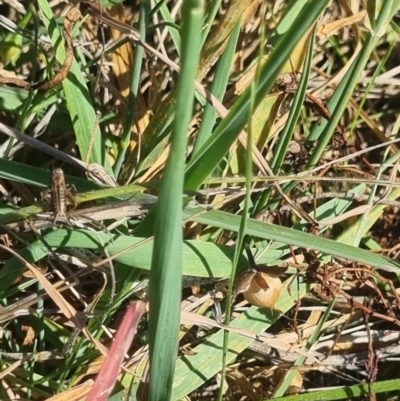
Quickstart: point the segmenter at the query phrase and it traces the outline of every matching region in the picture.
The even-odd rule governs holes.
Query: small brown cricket
[[[68,220],[67,213],[69,207],[75,208],[76,204],[75,198],[71,191],[71,189],[66,185],[64,173],[61,168],[57,168],[53,170],[51,181],[50,193],[52,206],[54,214],[54,223],[59,219]]]

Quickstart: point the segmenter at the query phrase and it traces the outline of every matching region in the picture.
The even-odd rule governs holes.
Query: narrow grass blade
[[[242,254],[248,215],[250,204],[252,170],[253,166],[252,159],[252,139],[251,118],[250,114],[249,121],[249,129],[247,139],[245,154],[246,191],[243,208],[241,214],[240,222],[237,240],[235,246],[235,252],[232,264],[231,279],[229,284],[228,299],[228,305],[226,311],[225,324],[229,326],[232,314],[232,303],[234,279],[236,276],[239,259],[241,254]],[[227,362],[229,339],[229,333],[227,330],[224,334],[223,346],[222,365],[221,372],[222,380],[225,381]],[[221,386],[218,393],[218,401],[222,401],[224,392],[223,387],[225,386]]]
[[[230,70],[233,56],[235,51],[238,38],[240,31],[240,20],[238,20],[229,39],[227,46],[224,52],[221,56],[216,67],[215,73],[211,88],[211,92],[218,100],[222,101],[230,73]],[[210,136],[217,117],[217,113],[211,105],[208,102],[205,107],[202,121],[200,129],[196,139],[196,141],[192,156],[193,157],[209,137]]]
[[[298,88],[294,97],[292,105],[289,112],[289,117],[284,129],[280,134],[280,138],[277,146],[274,152],[273,158],[271,162],[271,167],[277,175],[286,155],[289,143],[292,138],[301,110],[306,92],[311,68],[312,64],[314,44],[314,34],[310,38],[307,55]]]
[[[172,25],[176,23],[175,22],[164,0],[160,0],[162,1],[157,1],[157,5],[160,15],[161,13],[162,19],[163,21]],[[166,27],[174,43],[175,48],[177,49],[178,53],[179,54],[181,47],[181,39],[180,32],[176,29],[175,28],[168,25]]]
[[[371,383],[359,384],[351,386],[341,387],[313,392],[308,392],[303,394],[299,394],[276,398],[273,400],[278,401],[311,401],[328,400],[332,401],[337,400],[348,400],[354,398],[364,397],[368,394],[370,390],[375,394],[385,393],[383,400],[392,398],[387,398],[388,394],[386,393],[394,392],[399,393],[400,387],[400,380],[396,379],[390,380],[382,381]]]
[[[366,64],[371,54],[375,49],[380,37],[376,31],[380,31],[382,24],[386,24],[387,20],[391,18],[394,13],[397,9],[394,5],[393,1],[386,1],[383,4],[379,17],[376,21],[376,30],[369,32],[358,56],[341,81],[336,89],[334,94],[328,103],[328,107],[332,114],[330,121],[323,121],[321,125],[315,125],[307,140],[309,144],[318,140],[318,145],[312,154],[307,165],[314,166],[320,159],[335,130],[353,92],[355,87],[358,83],[360,75],[364,70]]]
[[[137,46],[135,50],[134,57],[133,68],[131,72],[130,90],[126,110],[126,115],[125,119],[119,147],[120,148],[117,159],[113,168],[115,174],[115,178],[119,176],[120,170],[125,160],[126,152],[129,147],[132,127],[134,120],[134,113],[142,69],[142,65],[144,50],[142,46]],[[140,5],[139,31],[142,38],[146,36],[147,19],[148,5],[143,2]]]
[[[14,181],[30,185],[33,185],[44,188],[50,186],[50,172],[38,167],[30,166],[28,167],[24,164],[13,161],[0,158],[0,178]],[[99,185],[84,179],[73,177],[69,177],[68,182],[75,185],[78,191],[88,191],[99,188]]]
[[[251,100],[250,95],[252,94],[249,87],[235,103],[226,117],[218,126],[211,137],[207,141],[191,161],[187,169],[185,180],[185,190],[196,190],[209,175],[218,165],[240,133],[245,126],[250,112]],[[317,3],[313,2],[303,8],[296,21],[284,36],[269,57],[267,61],[260,69],[258,85],[255,91],[255,100],[254,105],[257,106],[263,98],[270,90],[274,84],[276,77],[297,43],[317,19],[320,14],[330,1],[324,0]]]

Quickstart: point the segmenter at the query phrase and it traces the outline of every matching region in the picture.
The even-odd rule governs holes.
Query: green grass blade
[[[211,87],[211,92],[218,100],[222,101],[224,95],[226,90],[226,86],[229,78],[232,60],[236,47],[241,25],[239,20],[238,20],[229,39],[227,46],[224,52],[221,56],[217,64],[213,81]],[[210,136],[217,117],[217,113],[211,105],[208,102],[205,107],[201,126],[197,136],[192,156],[193,157]]]
[[[252,5],[254,0],[231,0],[226,3],[226,9],[222,19],[219,19],[218,23],[212,26],[203,47],[197,80],[201,82],[222,53],[225,48],[226,43],[236,23]],[[208,23],[212,22],[212,15],[215,10],[212,10],[208,20],[207,21]],[[219,0],[212,2],[207,2],[211,8],[211,3],[218,3]],[[203,35],[207,34],[203,31]]]
[[[133,68],[131,72],[130,89],[126,110],[126,115],[122,132],[117,159],[113,168],[115,177],[118,177],[122,166],[125,160],[126,153],[130,143],[131,132],[134,121],[134,113],[141,75],[144,50],[142,46],[137,46],[135,50],[134,57]],[[139,23],[139,30],[141,37],[146,37],[147,18],[148,8],[147,3],[142,2],[140,5],[139,16],[140,14]]]
[[[151,120],[143,135],[143,139],[141,151],[142,159],[136,169],[136,174],[150,167],[157,159],[166,146],[170,132],[170,126],[176,102],[176,94],[172,92],[162,103]],[[219,26],[215,25],[212,30],[208,40],[204,43],[197,79],[200,83],[211,68],[225,47],[225,42],[230,35],[234,26],[243,13],[249,6],[252,0],[235,0],[230,2],[227,12]],[[126,164],[133,165],[137,159],[137,155],[134,151]]]
[[[215,1],[209,3],[208,6],[208,10],[206,14],[203,32],[202,48],[204,44],[215,21],[215,18],[217,14],[221,4],[222,0],[213,0]]]
[[[169,400],[171,396],[173,377],[178,346],[180,318],[182,257],[182,232],[183,186],[187,140],[187,131],[192,114],[194,98],[194,81],[197,71],[200,52],[201,30],[203,19],[203,6],[202,1],[188,0],[183,4],[182,15],[183,23],[182,27],[181,72],[179,78],[177,93],[177,104],[171,140],[171,149],[162,181],[156,215],[154,245],[149,290],[150,311],[149,326],[150,366],[149,401]]]
[[[51,171],[32,166],[28,167],[24,164],[13,161],[0,158],[0,178],[14,181],[26,184],[33,185],[44,188],[49,187],[51,180]],[[68,177],[68,183],[75,184],[77,191],[89,191],[100,187],[93,182],[79,178],[73,177]]]
[[[341,244],[333,240],[312,235],[288,228],[271,224],[261,222],[250,218],[247,223],[246,234],[261,239],[266,239],[295,246],[308,248],[316,250],[325,254],[342,257],[384,270],[393,272],[397,274],[399,273],[400,264],[392,259],[385,257],[345,244]],[[191,214],[195,222],[237,232],[240,222],[240,217],[225,212],[217,211],[212,211],[199,215],[201,209],[194,209],[190,210],[185,210],[185,217],[189,219]]]
[[[313,58],[314,40],[315,38],[314,33],[310,38],[308,50],[298,88],[294,97],[292,105],[289,112],[288,120],[283,131],[280,134],[280,138],[278,144],[275,149],[273,158],[271,162],[271,167],[277,175],[286,155],[288,146],[292,138],[302,107],[307,88]]]
[[[221,161],[246,124],[251,110],[250,88],[248,88],[235,103],[226,117],[219,125],[211,136],[190,163],[188,167],[185,179],[185,190],[196,190]],[[324,0],[317,3],[311,3],[303,8],[296,21],[280,41],[269,57],[267,61],[260,69],[258,84],[255,94],[255,106],[257,106],[265,95],[270,91],[281,68],[287,60],[298,41],[308,30],[317,19],[320,14],[325,8],[330,1]]]
[[[287,246],[282,248],[283,244],[289,244],[296,247],[303,247],[313,249],[328,255],[333,255],[366,264],[379,269],[399,274],[400,264],[390,258],[329,239],[315,236],[295,230],[249,219],[246,229],[246,234],[257,238],[276,241],[275,246],[258,261],[262,263],[278,263],[290,252]],[[61,229],[46,235],[46,241],[53,247],[73,247],[87,249],[101,249],[103,242],[110,256],[123,253],[116,257],[116,261],[125,265],[148,270],[150,266],[150,256],[152,252],[153,241],[143,242],[144,238],[131,238],[126,236],[98,233],[82,230]],[[185,241],[183,251],[183,274],[204,277],[229,277],[231,270],[233,255],[233,249],[229,247],[196,241]],[[195,209],[190,212],[185,211],[185,217],[203,224],[238,232],[241,218],[219,211],[214,211],[198,216],[199,211]],[[12,259],[0,270],[0,290],[4,292],[21,271],[21,266]],[[40,242],[34,243],[23,251],[23,256],[33,263],[47,256],[47,251]],[[247,266],[247,259],[243,255],[239,261],[239,269]],[[10,279],[6,278],[11,275]]]
[[[215,334],[208,338],[206,342],[193,349],[193,355],[188,355],[183,358],[177,364],[173,396],[173,400],[177,400],[197,388],[209,378],[214,376],[220,369],[220,359],[222,355],[222,347],[224,332],[221,330]],[[304,283],[299,286],[295,285],[290,285],[290,290],[285,286],[276,306],[276,310],[269,310],[255,307],[251,307],[232,322],[231,326],[239,328],[243,328],[255,334],[259,334],[267,329],[283,314],[291,308],[296,300],[303,297],[309,288]],[[241,352],[252,342],[252,338],[247,338],[238,334],[230,333],[230,337],[227,358],[228,362],[232,362],[237,356]]]
[[[375,382],[370,385],[368,383],[349,386],[326,390],[323,390],[315,392],[307,392],[303,394],[300,394],[277,398],[273,399],[276,401],[313,401],[328,400],[332,401],[337,400],[349,400],[356,397],[364,397],[368,394],[370,390],[375,394],[394,392],[395,391],[399,394],[400,386],[400,379],[395,379],[391,380],[381,381]],[[387,394],[385,394],[385,400],[391,399],[393,398],[387,398]]]
[[[328,107],[332,114],[330,121],[323,121],[321,125],[316,125],[307,139],[308,144],[318,140],[318,144],[314,152],[313,152],[307,165],[314,166],[320,159],[335,130],[353,92],[355,87],[358,83],[360,75],[364,70],[370,56],[375,49],[380,37],[379,35],[370,30],[358,56],[341,81],[332,97],[328,103]],[[382,9],[380,11],[380,15],[376,22],[376,28],[379,32],[383,23],[392,17],[393,13],[397,10],[392,1],[388,1],[383,3]]]
[[[105,248],[110,256],[119,255],[114,259],[123,266],[150,271],[151,261],[151,256],[153,252],[154,244],[153,240],[147,240],[143,238],[132,237],[121,235],[111,235],[103,233],[96,233],[86,230],[59,229],[45,235],[46,242],[55,249],[71,248],[86,249],[94,251]],[[230,274],[234,252],[232,247],[192,240],[193,241],[184,241],[182,253],[183,274],[198,277],[226,277]],[[11,258],[0,271],[0,292],[3,293],[22,271],[22,265],[17,259]],[[48,250],[40,241],[36,241],[21,251],[21,255],[31,263],[35,263],[48,255]],[[273,251],[260,260],[263,262],[274,260],[274,256],[281,255],[281,250],[277,253]],[[248,263],[247,259],[243,254],[239,260],[239,267],[244,268]]]
[[[218,332],[210,336],[206,341],[194,348],[192,354],[183,356],[177,363],[174,381],[174,387],[172,396],[172,400],[180,400],[188,394],[200,386],[207,380],[212,377],[220,371],[220,361],[222,354],[223,330],[219,330]],[[303,297],[309,289],[306,284],[294,285],[286,283],[286,287],[283,291],[277,305],[277,310],[267,310],[259,308],[253,306],[232,321],[232,326],[236,328],[242,328],[255,334],[259,334],[265,331],[287,311],[290,310],[298,299]],[[252,339],[235,333],[231,333],[227,358],[230,364],[253,340]],[[123,399],[124,394],[120,392],[109,399],[115,401]],[[130,375],[122,381],[129,383]]]
[[[180,32],[176,29],[172,27],[175,23],[171,14],[164,0],[159,0],[161,1],[157,1],[157,6],[158,10],[162,17],[163,21],[168,23],[172,25],[171,26],[167,24],[166,28],[171,36],[172,39],[176,50],[177,50],[178,54],[180,53],[181,45],[181,39]]]
[[[234,279],[236,276],[239,259],[243,250],[243,246],[246,233],[246,227],[249,214],[251,190],[251,182],[253,165],[252,160],[252,143],[251,114],[249,117],[249,127],[245,152],[245,163],[246,183],[245,187],[246,191],[243,207],[241,214],[239,229],[237,239],[235,246],[235,252],[232,264],[231,279],[229,285],[225,320],[225,324],[229,326],[232,315],[232,305],[234,285]],[[222,381],[226,381],[226,373],[228,353],[229,337],[230,333],[226,331],[223,337],[223,348],[221,373]],[[223,400],[224,391],[223,386],[221,386],[218,393],[218,401]],[[253,82],[252,88],[254,88],[257,82]],[[252,95],[252,101],[254,100]]]
[[[306,93],[313,56],[314,42],[314,34],[310,37],[307,55],[305,59],[304,65],[297,91],[296,92],[290,109],[288,119],[283,130],[280,134],[278,143],[274,151],[274,155],[270,165],[275,174],[279,174],[279,171],[282,167],[284,160],[287,155],[287,150],[297,124],[303,105],[304,98]],[[265,208],[269,200],[270,191],[265,190],[258,198],[253,211],[253,216],[257,215],[263,208]]]
[[[62,83],[71,120],[73,124],[77,142],[83,162],[86,161],[87,154],[90,151],[89,163],[95,162],[101,165],[112,175],[113,175],[101,136],[100,130],[98,126],[94,134],[93,147],[89,149],[92,140],[91,135],[96,123],[96,118],[95,111],[91,103],[89,91],[88,90],[80,68],[75,59],[70,71],[66,79]],[[57,26],[54,16],[47,0],[40,0],[38,1],[43,17],[43,21],[47,29],[55,51],[57,60],[61,65],[65,58],[65,52],[60,31]]]

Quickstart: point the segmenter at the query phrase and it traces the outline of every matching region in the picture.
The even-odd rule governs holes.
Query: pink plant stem
[[[106,358],[86,401],[104,401],[108,399],[120,371],[122,362],[127,351],[128,350],[136,332],[138,324],[142,316],[146,309],[146,303],[142,301],[135,301],[130,304],[118,329],[109,353]]]

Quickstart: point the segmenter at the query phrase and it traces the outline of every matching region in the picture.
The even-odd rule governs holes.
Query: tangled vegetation
[[[396,356],[400,353],[399,212],[398,146],[399,116],[399,0],[334,1],[200,0],[136,2],[110,1],[30,1],[4,0],[0,2],[0,131],[1,135],[0,186],[3,200],[0,212],[2,266],[0,270],[1,366],[0,400],[180,400],[280,400],[395,399],[400,387]]]

